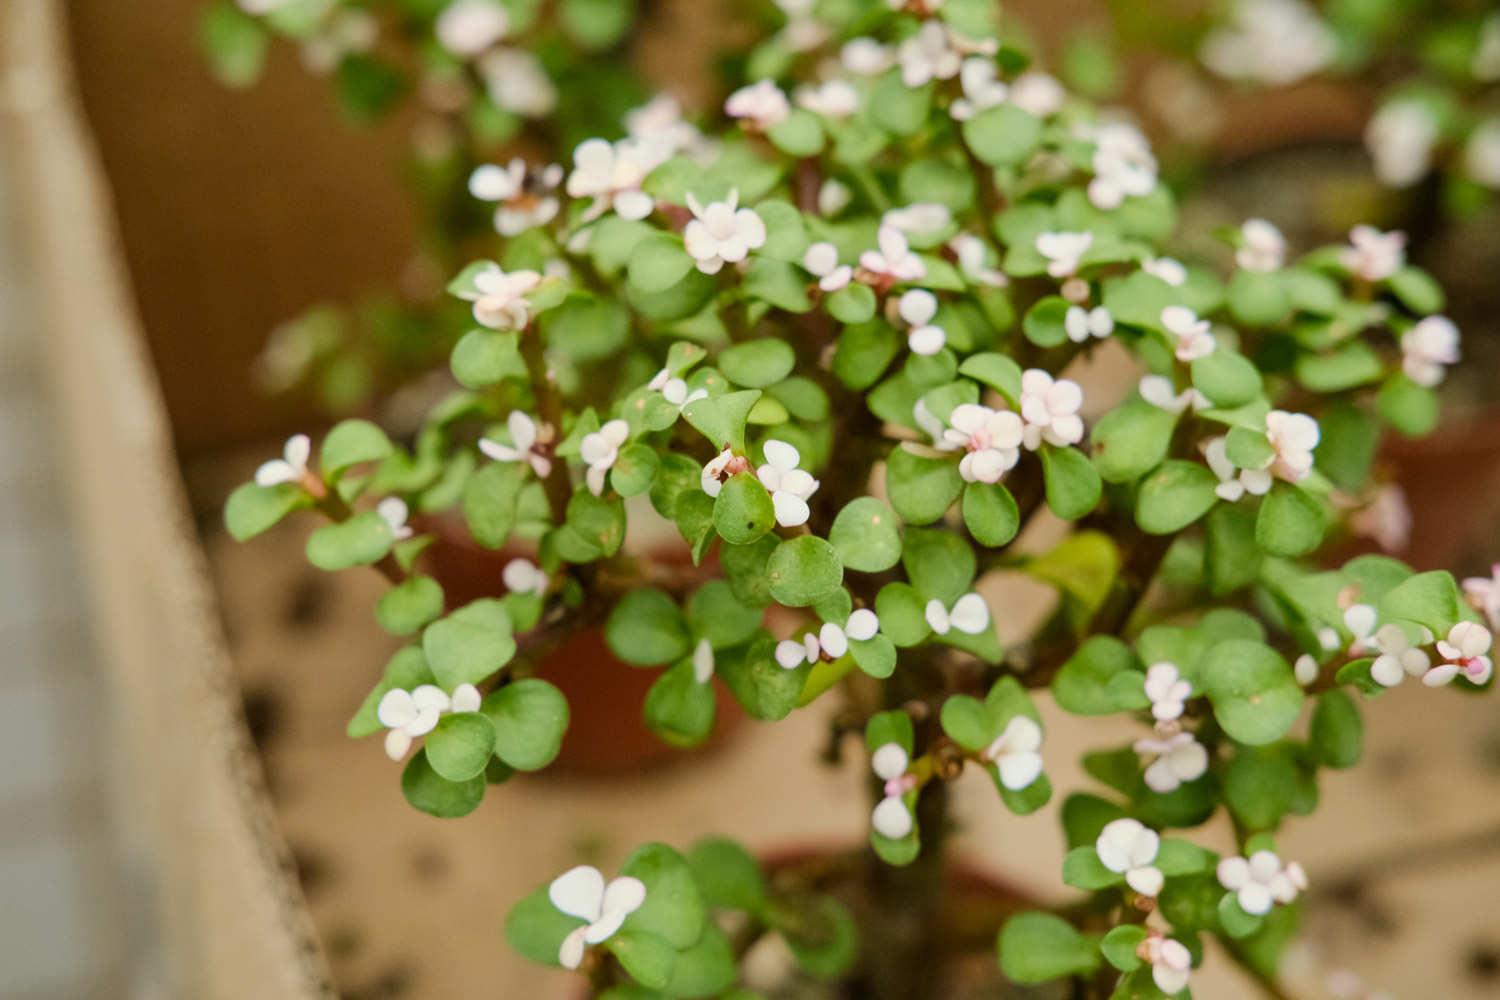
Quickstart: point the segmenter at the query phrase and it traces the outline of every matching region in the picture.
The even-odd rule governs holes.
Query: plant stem
[[[304,479],[302,485],[314,499],[316,508],[333,522],[342,523],[352,517],[354,512],[334,488],[330,488],[314,475],[308,474]],[[406,574],[392,554],[388,553],[371,566],[393,585],[399,585],[405,581]]]
[[[539,330],[532,328],[519,333],[520,350],[527,367],[529,379],[535,395],[541,422],[551,427],[554,435],[559,436],[563,433],[562,421],[563,413],[561,397],[547,369]],[[568,476],[566,464],[554,455],[550,471],[543,483],[554,523],[560,525],[565,522],[568,502],[572,494],[572,486]]]

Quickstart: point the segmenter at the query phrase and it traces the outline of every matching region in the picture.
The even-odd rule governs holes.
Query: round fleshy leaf
[[[895,512],[885,503],[873,497],[859,497],[852,501],[837,515],[829,533],[829,539],[846,568],[862,572],[876,573],[889,569],[900,559],[902,547],[901,523]]]
[[[425,745],[427,761],[440,776],[452,782],[463,782],[482,774],[492,755],[495,744],[495,728],[486,716],[477,712],[465,712],[445,715],[434,730],[427,735]]]
[[[723,485],[719,495],[714,502],[714,527],[724,540],[733,545],[744,545],[754,542],[768,533],[776,525],[776,512],[772,496],[755,476],[748,472],[741,472],[729,478]]]
[[[441,776],[428,761],[425,747],[409,761],[401,776],[402,791],[409,804],[420,811],[439,818],[457,818],[470,814],[482,800],[486,786],[483,773],[464,781],[451,781]]]
[[[1207,655],[1213,666],[1203,679],[1204,690],[1213,705],[1216,718],[1230,736],[1247,745],[1262,745],[1280,738],[1296,720],[1303,702],[1303,694],[1289,666],[1276,651],[1260,642],[1246,639],[1232,639],[1216,644]]]
[[[523,678],[491,692],[482,702],[481,711],[489,720],[495,733],[493,754],[514,770],[535,771],[545,767],[555,759],[569,724],[570,710],[565,696],[552,684],[536,678]]]
[[[834,547],[825,540],[809,534],[782,541],[772,553],[767,565],[768,582],[771,595],[779,602],[791,607],[802,607],[810,605],[831,592],[843,582],[843,566]]]

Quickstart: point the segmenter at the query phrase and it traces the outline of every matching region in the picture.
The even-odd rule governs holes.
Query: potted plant
[[[1318,556],[1365,482],[1381,434],[1426,432],[1459,340],[1431,277],[1405,261],[1401,235],[1358,227],[1347,242],[1294,256],[1276,227],[1255,219],[1228,234],[1222,269],[1166,257],[1176,209],[1141,133],[1072,96],[1005,45],[987,2],[915,3],[785,6],[790,25],[748,55],[755,80],[731,94],[712,138],[666,117],[620,141],[583,141],[567,165],[563,207],[462,270],[448,287],[475,319],[450,356],[455,387],[409,442],[358,419],[335,425],[317,449],[300,436],[229,498],[225,521],[243,539],[304,508],[328,519],[307,541],[309,561],[328,571],[371,565],[391,582],[376,614],[388,630],[410,637],[349,723],[352,737],[381,735],[410,804],[437,817],[461,817],[516,772],[547,768],[569,724],[570,700],[535,673],[548,651],[597,626],[614,656],[654,677],[642,706],[619,705],[677,746],[702,742],[715,727],[715,679],[757,720],[836,703],[836,735],[859,734],[872,795],[867,847],[763,866],[733,841],[641,846],[612,879],[585,865],[548,879],[509,912],[505,936],[526,957],[582,972],[592,994],[616,998],[743,996],[741,960],[764,935],[779,936],[826,995],[942,996],[957,962],[981,949],[993,980],[1091,997],[1187,996],[1208,937],[1278,996],[1277,959],[1294,931],[1308,874],[1275,847],[1282,818],[1314,809],[1319,771],[1355,765],[1362,747],[1360,702],[1412,678],[1438,698],[1490,686],[1495,586],[1368,555],[1328,568]],[[1066,792],[1062,881],[1081,893],[1061,908],[1009,897],[982,918],[958,915],[944,844],[947,784],[972,767],[993,778],[998,807],[1024,817],[1053,797],[1046,758],[1078,751],[1099,787]],[[489,594],[452,607],[423,564],[432,535],[414,531],[412,512],[455,509],[481,547],[534,542],[536,560],[510,563]],[[977,579],[1003,566],[1055,587],[1056,609],[1023,643],[1003,647]],[[1072,714],[1136,718],[1141,738],[1122,747],[1050,747],[1034,699],[1046,696]],[[627,553],[627,526],[670,523],[689,551],[686,565]],[[1068,366],[1104,356],[1125,376],[1086,401]],[[1233,823],[1235,850],[1219,855],[1190,832],[1223,811]],[[1012,541],[1044,518],[1068,525],[1053,543],[1019,550]],[[602,358],[583,378],[571,360]]]

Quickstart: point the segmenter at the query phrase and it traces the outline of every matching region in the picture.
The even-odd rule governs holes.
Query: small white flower
[[[1172,997],[1185,989],[1189,981],[1192,961],[1189,949],[1179,941],[1153,933],[1144,944],[1147,960],[1151,966],[1153,983],[1165,994]]]
[[[434,34],[440,45],[454,56],[464,60],[479,55],[504,37],[509,27],[509,19],[504,6],[485,0],[458,0],[443,9],[434,22]]]
[[[958,75],[962,62],[962,56],[954,44],[947,28],[940,21],[926,20],[917,33],[901,42],[897,54],[903,82],[908,88],[917,88],[933,80],[948,80]]]
[[[624,120],[627,135],[638,142],[655,150],[663,160],[679,153],[697,154],[705,149],[706,141],[698,128],[683,117],[680,103],[672,95],[661,94],[652,98],[649,102],[626,113]]]
[[[602,425],[598,431],[585,435],[580,444],[580,456],[587,465],[586,482],[591,492],[596,496],[602,495],[607,474],[618,458],[619,449],[629,437],[629,424],[621,419],[613,419]]]
[[[1393,687],[1401,683],[1405,676],[1422,677],[1431,666],[1428,654],[1420,648],[1412,644],[1405,630],[1395,623],[1389,623],[1376,630],[1369,640],[1379,652],[1371,665],[1370,671],[1374,680],[1386,687]]]
[[[1000,735],[983,752],[983,757],[996,765],[1002,786],[1012,791],[1019,791],[1028,787],[1040,776],[1044,762],[1039,752],[1043,736],[1040,726],[1028,716],[1017,715],[1010,720]]]
[[[822,652],[817,634],[807,632],[801,640],[791,639],[780,640],[775,648],[774,655],[778,665],[787,670],[795,669],[806,663],[815,663],[821,659]]]
[[[258,467],[254,476],[255,483],[263,488],[289,483],[297,483],[308,474],[308,464],[311,454],[311,440],[306,434],[295,434],[284,443],[282,458],[269,460]]]
[[[712,677],[715,669],[715,659],[712,647],[708,640],[704,638],[699,640],[693,651],[692,660],[695,681],[700,684],[707,684]]]
[[[1203,394],[1192,387],[1177,393],[1170,377],[1159,375],[1147,375],[1142,377],[1139,383],[1138,390],[1143,400],[1160,409],[1179,414],[1190,408],[1197,410],[1207,408],[1212,404]]]
[[[844,44],[840,51],[840,64],[847,72],[859,76],[873,76],[882,73],[895,64],[895,55],[891,48],[870,37],[857,37]]]
[[[1022,375],[1020,404],[1021,414],[1024,421],[1023,442],[1028,449],[1037,450],[1043,441],[1058,447],[1073,445],[1081,441],[1084,431],[1083,421],[1078,412],[1083,402],[1081,386],[1069,379],[1055,379],[1048,373],[1040,369],[1029,369]]]
[[[1251,218],[1244,222],[1240,230],[1241,245],[1236,252],[1236,263],[1243,270],[1260,273],[1269,273],[1280,269],[1284,264],[1287,247],[1285,237],[1275,225],[1263,218]]]
[[[935,234],[948,227],[952,221],[952,211],[944,204],[933,202],[919,202],[900,208],[886,211],[881,218],[881,227],[891,226],[909,235],[919,236]]]
[[[606,884],[602,873],[590,866],[578,866],[561,875],[550,884],[548,896],[553,905],[564,914],[584,920],[585,924],[567,935],[559,949],[559,962],[564,968],[577,969],[581,963],[587,946],[599,944],[613,936],[620,928],[627,917],[644,905],[647,888],[639,879],[627,876],[618,877]]]
[[[849,265],[839,265],[837,248],[830,242],[817,242],[810,245],[804,254],[803,265],[806,270],[819,279],[818,283],[821,290],[828,293],[836,291],[848,285],[853,277],[853,268]]]
[[[851,203],[853,195],[852,191],[844,184],[836,179],[830,178],[822,183],[817,194],[817,209],[820,214],[826,217],[832,217],[837,215]]]
[[[1488,577],[1471,577],[1462,581],[1462,588],[1470,604],[1484,615],[1493,629],[1500,629],[1500,562],[1492,565],[1492,575]]]
[[[804,109],[834,120],[841,120],[855,113],[859,107],[859,92],[846,80],[834,79],[815,86],[804,86],[796,92],[796,101]]]
[[[971,57],[963,61],[959,71],[959,75],[963,96],[954,100],[950,107],[950,113],[955,120],[964,121],[971,119],[981,111],[1003,104],[1009,95],[1009,87],[997,79],[997,68],[993,58]]]
[[[887,796],[882,799],[873,810],[871,821],[875,831],[887,839],[899,840],[909,835],[914,825],[913,819],[903,800],[898,796]]]
[[[1144,135],[1133,126],[1126,123],[1111,123],[1100,128],[1095,137],[1096,146],[1092,161],[1095,176],[1087,188],[1088,197],[1095,207],[1108,212],[1118,208],[1126,198],[1148,195],[1155,189],[1157,182],[1157,162]]]
[[[723,483],[737,473],[750,471],[749,461],[742,456],[737,455],[730,449],[726,447],[717,456],[706,463],[701,472],[700,483],[702,490],[711,497],[717,498],[721,491]]]
[[[529,229],[548,224],[558,215],[559,201],[554,192],[562,180],[563,168],[554,163],[539,170],[529,170],[524,160],[515,157],[505,168],[492,164],[481,165],[471,174],[468,184],[470,194],[481,200],[499,203],[494,218],[495,229],[503,236],[514,236]]]
[[[1344,610],[1343,621],[1352,638],[1348,651],[1350,656],[1362,656],[1374,649],[1373,638],[1378,626],[1378,615],[1376,609],[1370,604],[1357,603],[1351,605]]]
[[[477,67],[492,101],[499,107],[526,118],[539,119],[548,116],[556,109],[558,92],[537,57],[527,51],[503,48],[490,51],[481,58]]]
[[[703,205],[689,192],[686,199],[695,218],[686,225],[684,235],[686,250],[696,261],[697,269],[704,274],[716,274],[728,263],[738,263],[746,259],[750,250],[764,246],[767,234],[763,219],[751,208],[738,208],[738,191],[732,189],[726,201]]]
[[[974,591],[961,596],[949,609],[937,598],[930,599],[925,608],[925,619],[933,631],[939,635],[946,635],[953,629],[972,635],[983,633],[990,624],[990,612],[983,598]]]
[[[1274,852],[1267,850],[1255,851],[1249,858],[1236,856],[1226,857],[1219,862],[1216,873],[1219,882],[1227,890],[1235,893],[1240,908],[1249,914],[1259,916],[1268,913],[1276,903],[1289,905],[1307,885],[1306,876],[1301,866],[1295,862],[1285,865]]]
[[[1500,117],[1490,117],[1475,127],[1470,134],[1464,150],[1464,168],[1475,182],[1492,189],[1500,189]],[[1500,17],[1495,21],[1500,24]]]
[[[1010,86],[1009,102],[1038,118],[1047,118],[1061,110],[1066,100],[1066,92],[1062,85],[1055,77],[1041,71],[1028,71],[1015,79]]]
[[[1423,676],[1423,684],[1435,687],[1448,683],[1461,674],[1474,684],[1486,684],[1493,672],[1493,662],[1489,654],[1493,639],[1491,632],[1484,626],[1474,622],[1462,621],[1453,626],[1446,638],[1437,643],[1437,651],[1445,661],[1431,669]]]
[[[796,448],[787,442],[771,439],[764,442],[763,449],[767,462],[757,469],[757,477],[771,494],[777,523],[784,527],[794,527],[805,524],[811,512],[806,501],[818,488],[821,483],[799,467],[800,454]]]
[[[1144,680],[1144,690],[1151,703],[1152,716],[1158,720],[1168,721],[1180,718],[1184,710],[1184,702],[1192,695],[1192,684],[1182,677],[1177,666],[1169,662],[1159,662],[1149,667]]]
[[[1134,745],[1135,752],[1155,758],[1146,768],[1143,775],[1146,785],[1155,792],[1166,794],[1176,790],[1181,784],[1195,780],[1206,773],[1209,761],[1207,750],[1190,732],[1180,731],[1168,736],[1139,739]]]
[[[926,356],[937,354],[946,345],[946,331],[932,323],[938,308],[937,298],[926,289],[913,289],[904,293],[899,300],[898,311],[901,318],[908,326],[909,348],[916,354]]]
[[[843,656],[848,650],[850,640],[862,641],[870,639],[878,632],[879,624],[878,617],[874,611],[864,608],[853,611],[843,627],[829,621],[821,626],[817,638],[819,647],[829,659],[835,660]]]
[[[871,767],[874,774],[884,782],[884,797],[872,812],[871,823],[876,832],[886,838],[899,840],[909,835],[913,827],[913,819],[902,798],[905,793],[915,786],[915,779],[905,774],[910,764],[908,752],[897,743],[888,743],[877,748],[871,756]]]
[[[596,218],[612,208],[622,218],[637,220],[645,218],[654,210],[654,200],[640,189],[645,177],[669,156],[657,144],[638,140],[625,140],[615,143],[598,138],[585,140],[574,152],[574,169],[567,179],[566,190],[571,197],[594,199],[584,216],[584,222]]]
[[[949,241],[948,246],[955,254],[960,270],[966,279],[975,284],[993,287],[1006,287],[1009,283],[1008,277],[1001,271],[992,266],[989,247],[983,239],[971,233],[960,233]]]
[[[667,402],[675,406],[679,413],[689,404],[708,397],[707,390],[702,388],[689,392],[686,381],[679,377],[673,377],[668,369],[664,368],[649,382],[648,388],[659,391]]]
[[[1413,381],[1422,386],[1433,387],[1441,383],[1446,373],[1446,368],[1458,362],[1460,334],[1456,325],[1444,315],[1426,316],[1401,336],[1400,344],[1403,354],[1403,371]]]
[[[1186,307],[1175,305],[1164,308],[1161,314],[1161,320],[1163,327],[1174,342],[1174,353],[1179,361],[1189,362],[1212,354],[1216,347],[1209,320],[1198,318],[1196,313]]]
[[[960,463],[959,472],[966,482],[996,483],[1017,463],[1024,436],[1024,426],[1020,415],[1007,410],[997,411],[983,405],[964,403],[954,408],[949,417],[951,428],[942,432],[942,443],[946,449],[963,448],[966,452]]]
[[[1303,687],[1308,687],[1316,681],[1320,674],[1321,668],[1317,660],[1309,654],[1301,654],[1294,663],[1294,676],[1298,684]]]
[[[729,117],[741,120],[742,124],[764,131],[773,127],[786,119],[790,113],[791,107],[786,95],[772,80],[763,79],[753,84],[745,86],[735,91],[727,98],[724,108]]]
[[[513,443],[508,445],[486,438],[481,438],[478,444],[481,451],[493,460],[507,462],[524,461],[528,463],[539,478],[546,478],[551,472],[551,460],[536,449],[538,443],[546,444],[550,441],[552,432],[550,425],[539,427],[529,415],[521,411],[512,411],[507,418],[507,426]]]
[[[1266,436],[1276,454],[1269,468],[1272,474],[1291,483],[1298,483],[1307,477],[1313,466],[1313,452],[1320,440],[1320,430],[1316,421],[1309,415],[1278,410],[1273,410],[1266,415]]]
[[[1199,52],[1200,60],[1213,72],[1228,79],[1245,80],[1273,86],[1287,86],[1315,73],[1327,66],[1337,53],[1337,40],[1330,28],[1304,0],[1240,0],[1234,5],[1232,23],[1209,32]]]
[[[522,330],[530,322],[530,306],[525,297],[541,283],[543,277],[534,270],[518,270],[507,273],[492,262],[473,276],[474,291],[460,291],[457,297],[473,303],[472,312],[476,321],[487,327],[505,330]]]
[[[814,9],[815,5],[811,0],[776,0],[777,5],[787,17],[787,23],[782,30],[780,37],[793,52],[806,52],[818,48],[827,41],[831,33],[830,27],[816,18]]]
[[[1171,287],[1180,287],[1186,283],[1188,276],[1187,268],[1180,261],[1170,257],[1149,257],[1141,262],[1142,270],[1164,282]]]
[[[1402,188],[1411,186],[1428,173],[1432,164],[1432,154],[1438,138],[1437,123],[1425,105],[1416,100],[1397,100],[1385,104],[1371,117],[1364,134],[1365,145],[1372,158],[1375,174],[1382,183],[1392,187]]]
[[[502,572],[502,580],[508,592],[515,593],[527,593],[539,596],[544,595],[549,583],[547,574],[530,560],[523,558],[509,560]]]
[[[1236,502],[1247,493],[1257,496],[1267,494],[1272,484],[1273,477],[1269,469],[1238,469],[1227,455],[1227,438],[1220,436],[1208,440],[1202,447],[1208,465],[1220,481],[1214,492],[1222,499],[1228,502]]]
[[[1064,318],[1064,326],[1068,339],[1075,343],[1083,343],[1091,337],[1098,339],[1104,339],[1110,336],[1114,329],[1114,320],[1107,307],[1099,306],[1089,309],[1075,305],[1068,308]]]
[[[1398,231],[1383,232],[1369,225],[1357,225],[1350,231],[1350,246],[1343,248],[1340,253],[1340,261],[1351,273],[1368,282],[1378,282],[1388,279],[1405,265],[1406,233]]]
[[[1159,850],[1160,839],[1158,834],[1134,819],[1123,818],[1112,821],[1103,828],[1096,841],[1096,852],[1101,862],[1108,870],[1125,876],[1127,884],[1135,891],[1143,896],[1154,897],[1159,893],[1164,883],[1163,873],[1153,865]]]
[[[909,765],[909,756],[904,748],[896,743],[887,743],[876,749],[871,757],[871,767],[876,776],[885,781],[891,781],[904,775]]]
[[[1042,232],[1035,237],[1035,246],[1038,252],[1049,261],[1046,270],[1049,275],[1059,279],[1071,277],[1078,270],[1082,257],[1092,245],[1094,236],[1091,232]]]
[[[407,523],[409,512],[408,505],[398,497],[388,497],[378,503],[376,509],[377,514],[385,521],[391,532],[392,538],[398,541],[410,538],[413,534],[413,530]]]
[[[384,694],[377,706],[377,719],[389,730],[385,739],[385,752],[390,759],[400,761],[409,751],[413,740],[433,731],[442,715],[449,712],[458,713],[479,711],[481,701],[480,693],[472,684],[460,684],[450,696],[437,686],[424,683],[413,690],[391,689]]]
[[[918,256],[911,252],[905,234],[895,226],[883,225],[877,231],[878,250],[863,251],[860,258],[860,267],[876,275],[884,275],[896,282],[918,281],[926,276],[926,267]]]

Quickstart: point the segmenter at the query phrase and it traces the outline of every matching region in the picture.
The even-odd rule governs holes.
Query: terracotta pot
[[[717,749],[728,743],[746,720],[744,712],[722,683],[715,680],[717,712],[712,734],[704,744],[689,750],[667,744],[645,726],[640,708],[661,670],[635,667],[616,659],[605,643],[602,627],[580,630],[543,661],[537,674],[555,685],[567,696],[572,718],[553,769],[580,774],[606,775],[660,766]],[[438,535],[438,541],[423,555],[428,569],[443,587],[450,607],[503,594],[502,571],[510,559],[533,556],[535,552],[516,546],[493,551],[476,545],[461,524],[440,518],[423,527]],[[674,538],[652,538],[640,544],[652,560],[675,565],[691,562],[685,545]]]
[[[1446,425],[1425,439],[1415,440],[1394,438],[1384,451],[1405,494],[1413,516],[1410,541],[1403,557],[1419,570],[1450,568],[1486,569],[1500,554],[1500,540],[1496,529],[1500,522],[1500,408],[1492,407]]]

